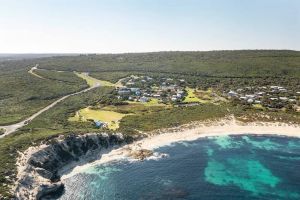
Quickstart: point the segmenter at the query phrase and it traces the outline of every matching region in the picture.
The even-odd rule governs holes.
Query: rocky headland
[[[70,169],[80,163],[82,164],[90,162],[100,158],[103,151],[107,151],[116,147],[120,147],[121,145],[128,144],[138,138],[136,138],[129,136],[124,136],[121,134],[91,133],[83,135],[76,135],[74,134],[66,136],[60,136],[37,147],[32,147],[20,155],[17,165],[18,165],[18,172],[16,184],[13,190],[17,199],[27,200],[40,199],[47,199],[47,196],[50,196],[62,194],[64,186],[60,179],[62,172],[69,168]]]

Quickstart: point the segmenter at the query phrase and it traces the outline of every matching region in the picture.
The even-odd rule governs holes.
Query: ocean
[[[170,200],[174,199],[183,200],[248,200],[274,199],[300,200],[300,139],[287,137],[274,136],[239,135],[237,136],[223,136],[204,138],[193,141],[175,143],[155,149],[155,151],[169,156],[159,159],[152,159],[134,162],[127,160],[103,164],[94,165],[75,175],[64,180],[65,186],[65,193],[58,199],[65,200],[157,200],[163,199]]]

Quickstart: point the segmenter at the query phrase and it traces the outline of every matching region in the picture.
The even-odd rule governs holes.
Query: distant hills
[[[93,54],[73,56],[57,56],[49,58],[44,58],[38,59],[41,68],[49,69],[73,71],[75,70],[80,71],[100,72],[103,71],[127,71],[160,72],[187,74],[203,76],[234,77],[279,77],[283,76],[300,77],[300,52],[288,50],[236,50],[234,51],[219,51],[185,52],[165,52],[143,53],[111,54]]]
[[[29,59],[41,58],[57,56],[69,56],[80,55],[78,54],[0,54],[0,61],[18,60]]]

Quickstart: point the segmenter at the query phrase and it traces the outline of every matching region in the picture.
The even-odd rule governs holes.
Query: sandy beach
[[[131,152],[145,150],[150,150],[155,151],[155,149],[164,146],[169,145],[173,143],[185,141],[192,141],[200,138],[217,136],[230,135],[252,134],[259,135],[274,135],[292,137],[300,137],[300,126],[290,124],[274,122],[262,122],[244,123],[237,121],[233,118],[229,118],[218,122],[197,122],[185,125],[179,127],[161,130],[150,133],[148,137],[117,149],[113,149],[108,153],[103,153],[100,159],[94,162],[75,167],[70,173],[64,174],[60,174],[62,175],[61,179],[63,180],[83,171],[92,166],[125,159],[134,161],[136,159],[130,158]],[[156,159],[166,156],[153,153],[155,154],[147,159]]]
[[[106,149],[99,150],[95,156],[91,157],[89,155],[85,155],[76,162],[71,162],[60,169],[57,173],[61,180],[58,184],[64,184],[64,180],[77,174],[85,171],[90,167],[111,162],[124,160],[132,162],[137,162],[146,159],[160,159],[168,156],[168,155],[155,152],[155,149],[178,142],[191,141],[206,137],[230,135],[252,134],[259,135],[274,135],[290,137],[300,137],[300,127],[299,125],[274,122],[262,122],[244,123],[236,120],[232,116],[218,121],[209,121],[195,122],[172,128],[157,130],[152,132],[140,133],[147,136],[130,144],[119,146],[116,145]],[[18,196],[27,195],[30,199],[34,199],[41,184],[48,185],[52,185],[51,181],[40,176],[36,170],[30,165],[28,165],[28,161],[33,154],[47,147],[46,143],[39,146],[31,147],[21,154],[21,151],[17,163],[17,180],[11,191],[18,191]],[[19,180],[27,180],[26,177],[30,179],[30,184],[25,186],[18,184]]]

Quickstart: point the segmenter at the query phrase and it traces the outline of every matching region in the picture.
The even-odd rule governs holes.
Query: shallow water
[[[241,199],[300,199],[300,139],[283,137],[257,136],[246,135],[242,136],[225,136],[205,138],[190,142],[182,142],[163,147],[156,149],[157,152],[169,154],[169,157],[157,160],[148,160],[141,162],[134,162],[124,161],[94,166],[65,180],[66,191],[60,199],[70,199],[74,200],[79,199],[101,199],[105,200],[120,199],[124,200],[141,199],[200,199],[211,200],[228,199],[232,200]]]

